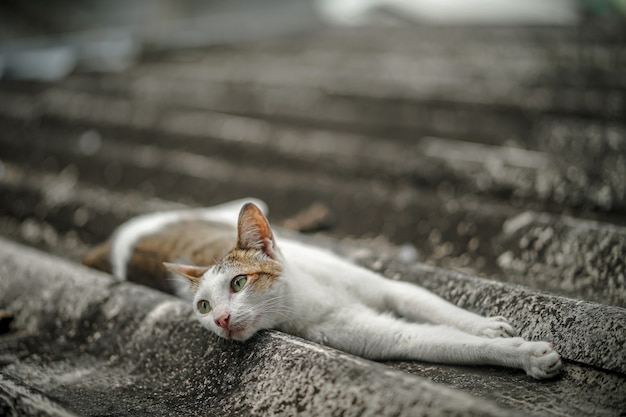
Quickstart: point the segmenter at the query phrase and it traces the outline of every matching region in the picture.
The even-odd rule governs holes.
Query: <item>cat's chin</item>
[[[223,338],[229,340],[233,340],[243,342],[247,340],[254,335],[256,331],[249,327],[243,328],[237,328],[229,330],[220,329],[218,335]]]

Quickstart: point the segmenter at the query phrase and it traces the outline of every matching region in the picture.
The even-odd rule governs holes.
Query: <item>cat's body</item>
[[[536,379],[555,376],[561,368],[560,357],[548,342],[530,342],[517,337],[509,323],[502,317],[486,318],[459,308],[415,285],[387,279],[371,271],[348,262],[327,251],[287,239],[276,239],[262,213],[255,205],[238,201],[202,210],[155,214],[137,218],[120,227],[113,237],[109,248],[101,250],[86,263],[96,265],[95,259],[101,259],[103,253],[110,253],[111,269],[119,279],[125,279],[134,262],[154,265],[134,270],[155,275],[163,283],[165,271],[154,272],[161,261],[166,261],[168,269],[186,277],[191,284],[193,303],[197,317],[204,326],[224,338],[244,341],[261,329],[273,328],[370,359],[412,359],[433,362],[461,364],[490,364],[521,368]]]

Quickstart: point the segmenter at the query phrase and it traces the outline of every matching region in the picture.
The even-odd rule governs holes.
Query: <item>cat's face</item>
[[[183,265],[165,264],[169,269],[186,277],[190,282],[194,292],[193,307],[197,318],[203,326],[224,338],[245,341],[260,330],[275,327],[287,318],[288,308],[287,286],[284,275],[284,263],[275,243],[274,238],[267,221],[259,209],[252,204],[247,204],[241,210],[238,226],[238,242],[235,248],[210,268]]]
[[[194,307],[196,316],[203,326],[224,338],[244,341],[260,330],[274,327],[285,319],[285,284],[282,275],[283,269],[280,262],[269,257],[260,251],[235,249],[205,273],[201,279],[194,297]]]

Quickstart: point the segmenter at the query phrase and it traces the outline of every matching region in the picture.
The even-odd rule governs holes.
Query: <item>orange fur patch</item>
[[[143,237],[136,242],[127,266],[127,275],[130,280],[151,286],[169,292],[173,291],[169,281],[171,277],[162,262],[191,264],[203,267],[207,267],[213,264],[230,250],[236,242],[235,230],[232,226],[221,223],[202,220],[183,220],[168,225],[159,231]],[[193,293],[197,290],[198,283],[190,280]]]
[[[248,276],[249,281],[248,285],[252,285],[255,290],[260,291],[266,291],[273,285],[276,280],[283,272],[283,268],[280,262],[270,258],[259,251],[251,250],[234,249],[216,264],[216,270],[229,274],[233,276],[244,274]]]

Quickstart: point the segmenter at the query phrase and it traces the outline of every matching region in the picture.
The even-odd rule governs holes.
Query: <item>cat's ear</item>
[[[242,208],[239,215],[238,226],[238,239],[237,248],[245,250],[260,250],[273,259],[276,259],[276,244],[269,223],[259,208],[254,203],[247,203]]]
[[[165,268],[186,278],[191,284],[192,288],[197,289],[198,286],[201,279],[204,274],[211,267],[201,267],[188,265],[178,264],[163,262]]]

